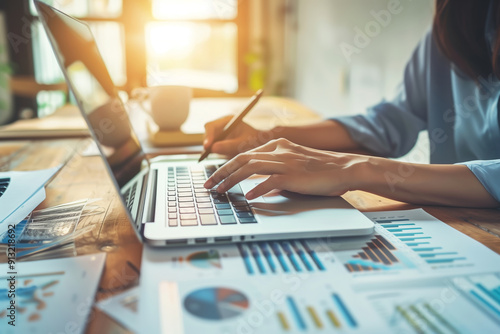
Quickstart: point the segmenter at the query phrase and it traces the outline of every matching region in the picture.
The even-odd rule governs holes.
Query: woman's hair
[[[436,0],[436,11],[433,26],[433,37],[440,49],[451,62],[462,71],[475,80],[480,76],[486,77],[493,73],[498,78],[500,78],[500,62],[498,57],[500,50],[500,33],[496,35],[496,39],[492,45],[493,51],[492,55],[485,36],[485,25],[490,4],[490,0]],[[500,21],[500,6],[497,5],[498,0],[492,0],[496,3],[493,7],[496,27]]]

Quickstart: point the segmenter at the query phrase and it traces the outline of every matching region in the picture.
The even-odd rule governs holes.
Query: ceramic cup
[[[192,97],[192,88],[184,86],[164,85],[166,86],[157,86],[146,88],[141,88],[134,91],[133,96],[139,102],[143,110],[149,114],[155,123],[157,124],[161,131],[178,131],[187,118],[189,113],[190,105],[190,101]]]

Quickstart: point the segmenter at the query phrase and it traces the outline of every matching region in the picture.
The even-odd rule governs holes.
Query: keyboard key
[[[223,203],[221,204],[220,202],[219,204],[215,204],[215,207],[218,209],[229,209],[231,208],[230,204]]]
[[[181,208],[194,207],[194,203],[192,202],[181,202],[183,203],[179,203],[179,208]]]
[[[249,206],[238,206],[234,207],[234,209],[236,212],[251,212],[251,210]]]
[[[167,190],[170,191],[174,191],[177,189],[174,187],[168,187]]]
[[[177,219],[169,219],[168,221],[168,225],[171,227],[173,227],[178,226],[178,222]]]
[[[250,212],[237,212],[236,215],[240,218],[249,218],[253,217],[253,214]]]
[[[168,201],[168,207],[176,207],[176,202],[174,201],[175,202],[170,201],[169,203]]]
[[[215,211],[211,208],[199,208],[198,211],[200,215],[203,214],[213,214],[214,212]]]
[[[176,219],[177,217],[177,213],[169,213],[168,216],[169,219]]]
[[[192,213],[194,214],[181,214],[180,217],[181,221],[184,220],[186,220],[197,219],[197,218],[196,214]]]
[[[183,184],[189,184],[192,182],[188,179],[186,180],[178,180],[177,183],[178,185]]]
[[[167,195],[170,196],[175,196],[176,194],[176,192],[174,191],[168,191]]]
[[[191,197],[180,197],[179,200],[179,202],[193,202],[193,198]]]
[[[168,182],[167,185],[169,187],[175,187],[175,183],[173,182]]]
[[[198,193],[204,193],[209,194],[209,191],[207,189],[203,188],[195,188],[195,192]]]
[[[246,224],[247,223],[257,223],[256,219],[254,218],[241,218],[239,219],[240,223]]]
[[[196,226],[198,225],[198,221],[196,220],[181,220],[181,226]]]
[[[177,188],[191,188],[191,185],[189,184],[179,184]]]
[[[180,208],[179,211],[181,214],[194,213],[195,213],[195,208],[193,207],[189,208]]]
[[[233,211],[230,209],[228,210],[217,210],[217,212],[220,216],[229,215],[233,215]]]
[[[224,197],[225,198],[213,198],[213,202],[216,204],[223,203],[229,203],[228,199]]]
[[[206,197],[202,197],[200,198],[196,198],[196,201],[199,203],[210,203],[210,198]]]
[[[169,207],[168,210],[169,213],[173,213],[177,212],[177,208],[175,207]]]
[[[201,214],[200,217],[201,225],[217,225],[217,221],[215,215],[211,214]]]
[[[174,196],[168,196],[167,200],[170,202],[172,202],[176,201],[176,197]]]
[[[205,193],[195,193],[195,196],[198,198],[204,197],[209,198],[209,194]]]
[[[190,192],[185,191],[184,192],[180,192],[178,196],[181,197],[192,197],[192,193],[189,191]]]
[[[181,193],[187,193],[191,194],[192,192],[191,188],[180,188],[176,191],[180,194]]]
[[[210,208],[214,207],[212,205],[212,203],[206,202],[204,203],[197,203],[198,208]]]
[[[228,224],[235,224],[237,223],[235,217],[233,216],[221,216],[219,217],[221,224],[225,225]]]
[[[244,201],[238,201],[234,202],[231,202],[231,204],[235,207],[239,207],[248,206],[248,202]]]

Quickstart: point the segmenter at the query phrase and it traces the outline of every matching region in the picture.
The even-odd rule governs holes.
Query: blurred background
[[[196,97],[249,96],[256,90],[264,87],[268,95],[293,97],[325,117],[365,112],[366,107],[392,95],[401,79],[405,64],[418,42],[430,28],[433,12],[432,0],[207,0],[44,0],[49,4],[90,24],[113,80],[126,97],[135,87],[171,84],[192,86]],[[22,118],[44,117],[71,100],[31,0],[1,0],[0,5],[0,125]]]

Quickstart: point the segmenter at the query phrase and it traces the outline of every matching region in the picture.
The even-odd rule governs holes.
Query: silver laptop
[[[184,245],[277,239],[363,235],[373,233],[373,223],[340,197],[307,196],[286,192],[270,194],[247,202],[243,195],[263,180],[263,176],[254,176],[242,182],[223,195],[203,188],[204,181],[225,161],[219,160],[207,160],[199,164],[195,160],[174,162],[165,157],[150,159],[146,157],[133,130],[128,116],[101,56],[89,27],[85,24],[37,0],[36,7],[68,85],[97,144],[109,173],[134,228],[142,241],[153,246],[179,246]]]

